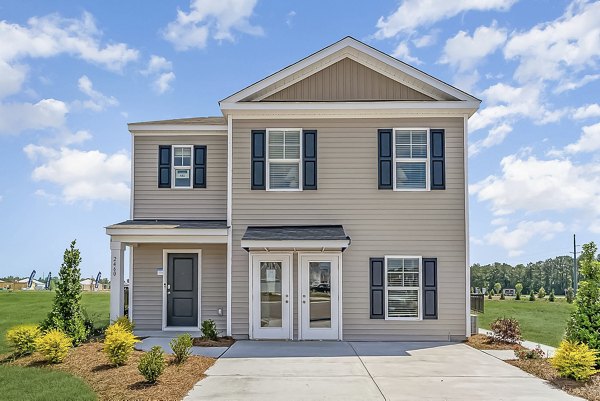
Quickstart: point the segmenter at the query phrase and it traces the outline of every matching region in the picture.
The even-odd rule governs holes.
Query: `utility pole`
[[[573,238],[573,264],[573,287],[575,295],[577,293],[578,285],[578,279],[577,258],[577,251],[576,236],[574,233]]]

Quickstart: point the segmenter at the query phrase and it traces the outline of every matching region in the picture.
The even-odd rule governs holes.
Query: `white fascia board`
[[[250,110],[425,110],[460,109],[476,111],[481,101],[399,101],[397,102],[252,102],[230,103],[222,103],[221,107],[223,111]]]
[[[219,229],[199,229],[177,228],[140,228],[140,226],[126,227],[128,226],[110,226],[106,228],[106,234],[113,236],[182,236],[186,237],[197,236],[227,236],[227,228]]]
[[[225,134],[227,131],[227,125],[213,125],[191,124],[128,124],[128,130],[133,133],[141,132],[154,131],[181,131],[185,132],[190,131],[198,131],[202,132],[207,131],[223,131]]]
[[[155,244],[159,243],[180,244],[227,244],[227,236],[207,235],[165,235],[167,236],[159,235],[122,235],[118,234],[110,236],[112,240],[127,244],[151,243]]]
[[[268,77],[224,99],[220,102],[222,110],[224,104],[237,102],[311,65],[347,47],[351,47],[385,63],[397,69],[402,72],[458,99],[468,101],[480,101],[476,98],[415,68],[365,44],[351,37],[347,37],[315,53],[296,63],[291,65]]]
[[[347,248],[350,244],[350,240],[241,240],[241,247],[249,249],[252,248],[265,249],[321,249],[325,248],[330,249],[334,249]]]

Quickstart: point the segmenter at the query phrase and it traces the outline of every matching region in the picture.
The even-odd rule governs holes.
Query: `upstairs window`
[[[302,155],[301,135],[302,129],[267,129],[267,190],[278,191],[298,191],[302,190],[300,185],[301,181],[301,153]]]
[[[408,190],[412,191],[419,190],[428,190],[429,186],[429,134],[428,129],[395,129],[394,132],[394,190]]]
[[[192,146],[187,145],[183,146],[174,145],[173,148],[173,178],[172,180],[174,188],[192,188]]]

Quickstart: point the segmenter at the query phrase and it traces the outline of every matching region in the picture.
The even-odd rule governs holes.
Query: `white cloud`
[[[92,81],[85,75],[84,75],[79,78],[78,83],[78,87],[81,92],[87,95],[90,99],[78,103],[84,108],[94,111],[102,111],[108,107],[117,106],[119,103],[117,99],[111,96],[107,96],[94,89]]]
[[[0,134],[16,134],[26,130],[32,130],[50,128],[57,128],[64,125],[66,115],[69,111],[68,107],[64,102],[54,99],[44,99],[34,104],[30,103],[0,103]]]
[[[427,47],[435,44],[437,41],[439,30],[432,30],[431,33],[424,35],[412,40],[413,45],[418,48]]]
[[[497,27],[496,21],[490,27],[482,26],[478,27],[470,37],[466,31],[460,31],[453,37],[446,41],[440,63],[448,64],[462,72],[469,70],[475,67],[480,60],[493,53],[506,41],[507,33],[505,29]]]
[[[546,220],[540,221],[523,221],[518,223],[517,227],[512,230],[504,224],[485,236],[485,241],[489,244],[499,246],[508,251],[508,257],[514,257],[519,256],[524,252],[523,250],[531,239],[535,238],[545,241],[552,239],[556,234],[565,230],[565,226],[559,222],[553,222]]]
[[[60,187],[60,195],[55,195],[44,190],[38,190],[38,195],[48,197],[57,196],[64,202],[68,203],[83,202],[89,205],[95,201],[127,201],[129,197],[130,160],[127,154],[123,151],[110,155],[97,150],[84,151],[65,147],[58,149],[37,145],[27,145],[24,150],[28,157],[34,161],[42,163],[32,171],[32,177],[34,181],[52,184]]]
[[[490,130],[487,136],[483,139],[479,140],[475,142],[469,146],[469,155],[473,156],[479,153],[482,149],[489,148],[493,146],[497,145],[503,142],[506,137],[513,129],[510,125],[506,124],[502,124],[497,126]]]
[[[584,86],[596,80],[600,79],[600,74],[587,74],[581,78],[573,80],[568,77],[563,78],[559,83],[553,90],[554,93],[559,94],[570,90],[574,90]]]
[[[286,16],[286,18],[285,22],[287,26],[291,28],[293,25],[293,20],[297,13],[296,12],[292,10]]]
[[[523,157],[516,155],[510,155],[503,158],[501,162],[502,171],[500,175],[492,175],[470,186],[470,193],[475,196],[479,202],[489,202],[491,208],[495,215],[507,215],[519,210],[530,212],[577,210],[585,215],[600,216],[600,165],[593,163],[576,165],[570,159],[557,159],[541,160],[533,156]]]
[[[0,100],[8,96],[19,92],[26,77],[27,71],[26,66],[17,64],[11,65],[0,59]]]
[[[583,132],[577,142],[567,145],[564,149],[566,153],[572,154],[586,152],[594,152],[600,150],[600,123],[588,126],[584,126],[582,129]]]
[[[157,93],[162,94],[171,89],[171,82],[175,79],[175,75],[172,71],[167,73],[163,73],[159,75],[153,83],[153,88]]]
[[[572,118],[579,120],[585,119],[589,118],[600,117],[600,104],[595,103],[593,104],[589,104],[578,108],[573,112]]]
[[[378,29],[375,34],[375,38],[382,39],[394,37],[400,33],[405,32],[411,33],[421,26],[427,26],[439,21],[453,17],[461,13],[469,11],[507,11],[518,0],[446,0],[442,1],[436,0],[404,0],[396,10],[390,15],[386,17],[380,17],[376,25]]]
[[[567,76],[571,79],[579,72],[586,67],[595,68],[600,55],[600,2],[589,2],[575,0],[569,6],[564,14],[556,20],[546,23],[539,24],[527,31],[513,34],[507,44],[504,50],[505,57],[510,60],[517,60],[519,64],[515,71],[514,76],[520,82],[555,80],[560,80]]]
[[[152,55],[146,69],[141,71],[142,74],[146,76],[151,76],[153,79],[152,86],[153,90],[160,94],[162,94],[171,89],[171,82],[175,79],[175,75],[172,71],[172,63],[165,58],[157,55]]]
[[[406,41],[401,41],[397,46],[393,52],[392,56],[410,64],[422,64],[422,61],[415,57],[410,54],[410,50]]]
[[[202,0],[191,0],[189,13],[178,9],[176,19],[168,24],[163,33],[164,38],[172,43],[177,50],[187,50],[193,48],[205,48],[210,37],[218,41],[234,41],[234,31],[252,35],[263,35],[262,27],[252,25],[249,21],[258,0],[222,0],[218,1]]]

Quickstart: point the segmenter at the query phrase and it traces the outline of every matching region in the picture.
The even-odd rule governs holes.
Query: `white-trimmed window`
[[[301,182],[302,175],[301,162],[302,147],[301,140],[302,129],[267,129],[267,190],[276,191],[302,191]]]
[[[413,129],[403,128],[396,128],[394,132],[394,190],[405,191],[411,191],[428,190],[430,177],[429,166],[429,130],[425,128],[417,128]]]
[[[386,300],[385,311],[385,318],[388,320],[421,320],[421,274],[422,258],[419,256],[385,256],[385,296]]]
[[[173,188],[192,188],[193,178],[192,160],[193,149],[193,145],[173,145],[172,150],[172,156],[173,174],[172,178]]]

